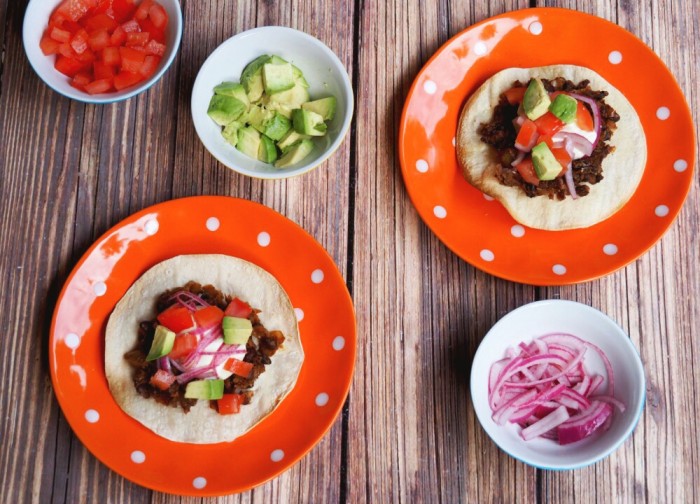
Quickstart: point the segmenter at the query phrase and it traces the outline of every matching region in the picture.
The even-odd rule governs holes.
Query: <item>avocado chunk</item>
[[[294,78],[295,83],[307,88],[310,86],[304,77],[302,71],[297,67],[293,65],[292,66]]]
[[[265,163],[271,164],[275,162],[278,156],[277,149],[273,140],[267,136],[263,134],[261,137],[261,142],[258,157],[259,160]]]
[[[546,143],[542,142],[533,147],[531,152],[533,164],[538,178],[545,181],[555,179],[562,171],[562,166],[556,159]]]
[[[229,96],[215,94],[212,98],[209,105],[207,113],[215,122],[221,126],[224,126],[241,116],[248,106],[239,100]]]
[[[536,120],[548,111],[551,101],[547,92],[541,80],[533,77],[530,81],[524,95],[522,104],[526,115],[531,120]]]
[[[577,100],[570,96],[563,94],[558,94],[549,106],[549,111],[563,122],[566,123],[570,123],[575,120],[577,113]]]
[[[202,380],[195,380],[187,383],[185,393],[185,398],[192,399],[197,399],[214,400],[223,398],[224,388],[224,380],[218,379],[204,379]]]
[[[280,64],[266,63],[263,67],[262,73],[265,93],[272,95],[279,92],[291,89],[295,84],[292,66],[288,63]]]
[[[326,132],[327,127],[321,115],[311,111],[303,109],[294,109],[292,112],[292,118],[294,129],[300,133],[311,136],[323,136]]]
[[[258,105],[252,105],[245,114],[241,117],[240,121],[247,123],[261,133],[265,133],[267,123],[274,118],[275,112]]]
[[[263,133],[273,140],[280,140],[292,127],[291,121],[283,115],[275,112],[272,118],[268,120],[264,123],[264,129]]]
[[[323,117],[324,121],[328,121],[332,120],[335,114],[336,106],[336,99],[333,95],[328,97],[319,99],[301,104],[301,108],[307,110],[314,112]]]
[[[250,126],[239,128],[238,133],[238,139],[236,147],[239,151],[254,159],[257,159],[260,147],[261,139],[261,135],[257,130]]]
[[[246,318],[235,317],[229,316],[225,316],[222,321],[222,327],[224,335],[224,344],[232,344],[245,345],[252,333],[252,324],[250,320]]]
[[[222,131],[222,135],[226,141],[230,144],[235,147],[238,142],[238,131],[243,125],[238,121],[235,120],[225,126]]]
[[[145,361],[152,361],[167,355],[173,348],[175,337],[175,333],[163,326],[159,325],[156,328],[152,344]]]
[[[273,95],[263,97],[263,103],[268,109],[276,111],[288,118],[291,118],[292,110],[300,108],[302,104],[309,101],[310,97],[307,88],[299,83],[295,83],[294,87],[288,90],[273,94]]]
[[[220,95],[229,96],[237,99],[244,103],[247,107],[249,103],[246,91],[243,85],[239,83],[229,82],[223,82],[214,88],[214,93]]]
[[[299,142],[304,139],[310,139],[310,136],[299,133],[293,129],[291,129],[278,141],[277,146],[283,154],[293,145]]]
[[[264,90],[262,72],[263,66],[270,61],[271,57],[268,55],[262,55],[251,62],[245,67],[241,75],[241,81],[246,91],[250,103],[251,102],[257,102],[261,97]]]
[[[290,147],[289,147],[285,154],[275,163],[275,167],[280,168],[284,168],[289,167],[301,161],[309,155],[313,149],[314,145],[312,140],[308,139],[303,139]]]

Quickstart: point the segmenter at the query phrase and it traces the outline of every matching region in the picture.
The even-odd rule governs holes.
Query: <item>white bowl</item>
[[[203,144],[215,158],[228,167],[242,174],[263,179],[280,179],[305,173],[320,165],[339,147],[350,126],[354,107],[354,99],[350,79],[340,60],[327,46],[317,39],[303,32],[286,27],[271,26],[252,29],[238,34],[223,42],[207,59],[200,69],[193,86],[191,107],[195,129]],[[301,162],[289,168],[279,169],[244,155],[223,138],[220,127],[206,114],[214,87],[224,81],[240,82],[241,74],[246,65],[260,55],[277,55],[300,68],[309,84],[309,92],[312,100],[331,95],[335,96],[337,103],[335,116],[329,124],[326,136],[314,138],[315,149]]]
[[[167,12],[169,20],[165,35],[166,39],[166,50],[156,72],[150,79],[143,81],[137,85],[118,91],[102,94],[91,95],[75,88],[70,85],[70,78],[57,71],[54,67],[55,55],[46,56],[42,52],[39,45],[42,36],[48,25],[49,18],[54,9],[60,4],[62,0],[31,0],[26,10],[23,25],[23,44],[30,63],[34,70],[45,83],[55,91],[69,98],[83,102],[99,104],[116,102],[127,99],[148,89],[158,81],[167,70],[173,61],[178,51],[182,35],[183,23],[182,14],[178,0],[157,0]]]
[[[620,446],[636,427],[645,402],[645,374],[639,354],[627,335],[614,321],[601,312],[589,306],[575,302],[562,300],[544,300],[525,305],[509,313],[496,323],[483,339],[475,355],[471,372],[471,393],[473,405],[479,421],[486,432],[499,447],[512,457],[537,468],[555,470],[577,469],[594,463],[607,456]],[[520,435],[520,427],[514,424],[499,425],[494,422],[488,400],[488,383],[489,369],[494,362],[504,357],[507,348],[523,342],[528,343],[536,337],[555,332],[571,333],[601,348],[611,362],[614,375],[615,397],[624,402],[626,408],[623,414],[615,409],[612,423],[608,431],[595,433],[586,439],[567,445],[560,445],[554,441],[540,438],[525,442]],[[602,360],[590,350],[585,356],[584,363],[587,370],[605,375]]]

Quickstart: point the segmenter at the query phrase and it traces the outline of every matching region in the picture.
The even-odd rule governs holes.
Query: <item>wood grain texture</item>
[[[569,7],[611,20],[635,34],[665,61],[688,99],[698,132],[700,45],[695,26],[700,10],[696,2],[654,0],[454,1],[270,1],[182,0],[185,28],[180,54],[164,78],[146,94],[116,105],[95,106],[69,101],[47,88],[32,71],[22,50],[21,29],[26,1],[0,0],[0,219],[0,276],[6,283],[0,307],[0,502],[53,502],[184,503],[208,501],[153,492],[128,482],[95,459],[72,433],[55,401],[48,372],[48,325],[59,291],[73,266],[94,240],[123,218],[154,203],[197,194],[231,195],[264,203],[301,225],[327,249],[348,281],[357,311],[358,353],[356,372],[345,412],[311,453],[275,480],[243,494],[210,500],[229,503],[346,502],[696,502],[700,481],[700,396],[699,336],[700,320],[700,201],[697,175],[684,209],[666,235],[640,260],[602,279],[575,286],[541,288],[499,280],[473,268],[447,249],[422,222],[405,192],[396,151],[398,125],[405,97],[416,73],[441,44],[471,24],[500,13],[532,5]],[[648,381],[646,408],[635,434],[613,455],[590,468],[565,472],[538,471],[512,459],[497,449],[478,425],[469,397],[469,370],[477,345],[490,326],[513,308],[541,298],[573,299],[599,308],[620,323],[640,350]],[[352,132],[329,162],[305,176],[283,181],[262,181],[240,176],[221,165],[200,144],[190,118],[190,93],[198,70],[213,48],[236,33],[262,25],[286,25],[308,32],[330,46],[347,68],[355,85],[356,109]]]

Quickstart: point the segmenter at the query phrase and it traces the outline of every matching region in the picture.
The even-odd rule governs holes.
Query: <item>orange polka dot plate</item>
[[[466,29],[444,44],[425,65],[415,79],[404,106],[399,135],[399,154],[403,176],[410,198],[423,220],[445,245],[470,264],[491,274],[508,280],[537,285],[564,285],[591,280],[610,273],[637,259],[657,241],[670,226],[683,205],[693,178],[695,151],[693,122],[685,99],[673,76],[658,57],[635,36],[611,22],[581,12],[556,8],[535,8],[511,12],[485,20]],[[511,67],[532,67],[563,63],[583,66],[593,69],[624,94],[639,115],[647,140],[647,166],[637,190],[625,206],[611,217],[591,227],[564,231],[549,231],[527,228],[517,223],[500,204],[466,182],[457,163],[454,142],[459,117],[465,100],[487,79],[500,70]]]
[[[356,326],[353,306],[343,278],[327,252],[303,229],[277,212],[254,202],[226,197],[203,196],[168,201],[145,209],[125,219],[102,236],[77,263],[58,299],[50,331],[49,358],[54,390],[66,419],[85,446],[108,467],[141,486],[175,494],[201,496],[223,495],[247,490],[268,480],[289,468],[319,442],[340,413],[351,383],[356,353]],[[104,330],[112,309],[135,280],[155,264],[178,254],[220,253],[238,257],[254,263],[271,273],[283,286],[295,307],[305,358],[295,388],[268,417],[243,436],[231,442],[200,445],[173,442],[157,435],[123,412],[110,394],[104,371]]]

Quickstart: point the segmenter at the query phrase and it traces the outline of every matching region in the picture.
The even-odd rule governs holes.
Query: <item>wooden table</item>
[[[503,281],[477,270],[448,250],[423,224],[405,192],[396,151],[397,127],[406,94],[416,73],[444,41],[473,23],[508,10],[546,5],[576,8],[610,20],[636,34],[663,59],[676,77],[696,118],[700,111],[700,52],[695,25],[700,12],[697,2],[652,0],[645,2],[602,0],[596,2],[492,0],[488,1],[268,1],[182,0],[186,25],[179,57],[160,83],[143,95],[115,105],[93,106],[71,101],[45,87],[30,67],[22,49],[21,26],[27,1],[0,0],[0,36],[4,50],[0,66],[0,248],[0,278],[5,279],[0,315],[0,502],[196,502],[143,489],[102,466],[79,442],[64,419],[52,391],[47,358],[48,325],[60,288],[79,258],[99,235],[123,218],[154,203],[190,195],[211,194],[244,197],[268,205],[300,224],[328,250],[346,279],[356,307],[359,339],[355,378],[342,415],[319,444],[303,460],[276,479],[243,495],[222,498],[221,502],[692,502],[700,491],[700,388],[699,292],[700,208],[697,178],[680,216],[663,238],[638,261],[602,279],[574,286],[542,288]],[[542,298],[572,299],[598,307],[620,323],[640,350],[648,378],[646,410],[633,436],[609,458],[585,469],[563,472],[538,471],[503,454],[481,430],[469,400],[468,377],[471,359],[482,336],[497,319],[522,304]],[[277,182],[250,179],[231,172],[209,155],[196,136],[190,117],[190,91],[199,66],[217,45],[235,33],[261,25],[289,25],[318,37],[335,51],[353,79],[357,102],[354,126],[338,152],[321,168],[301,177]]]

